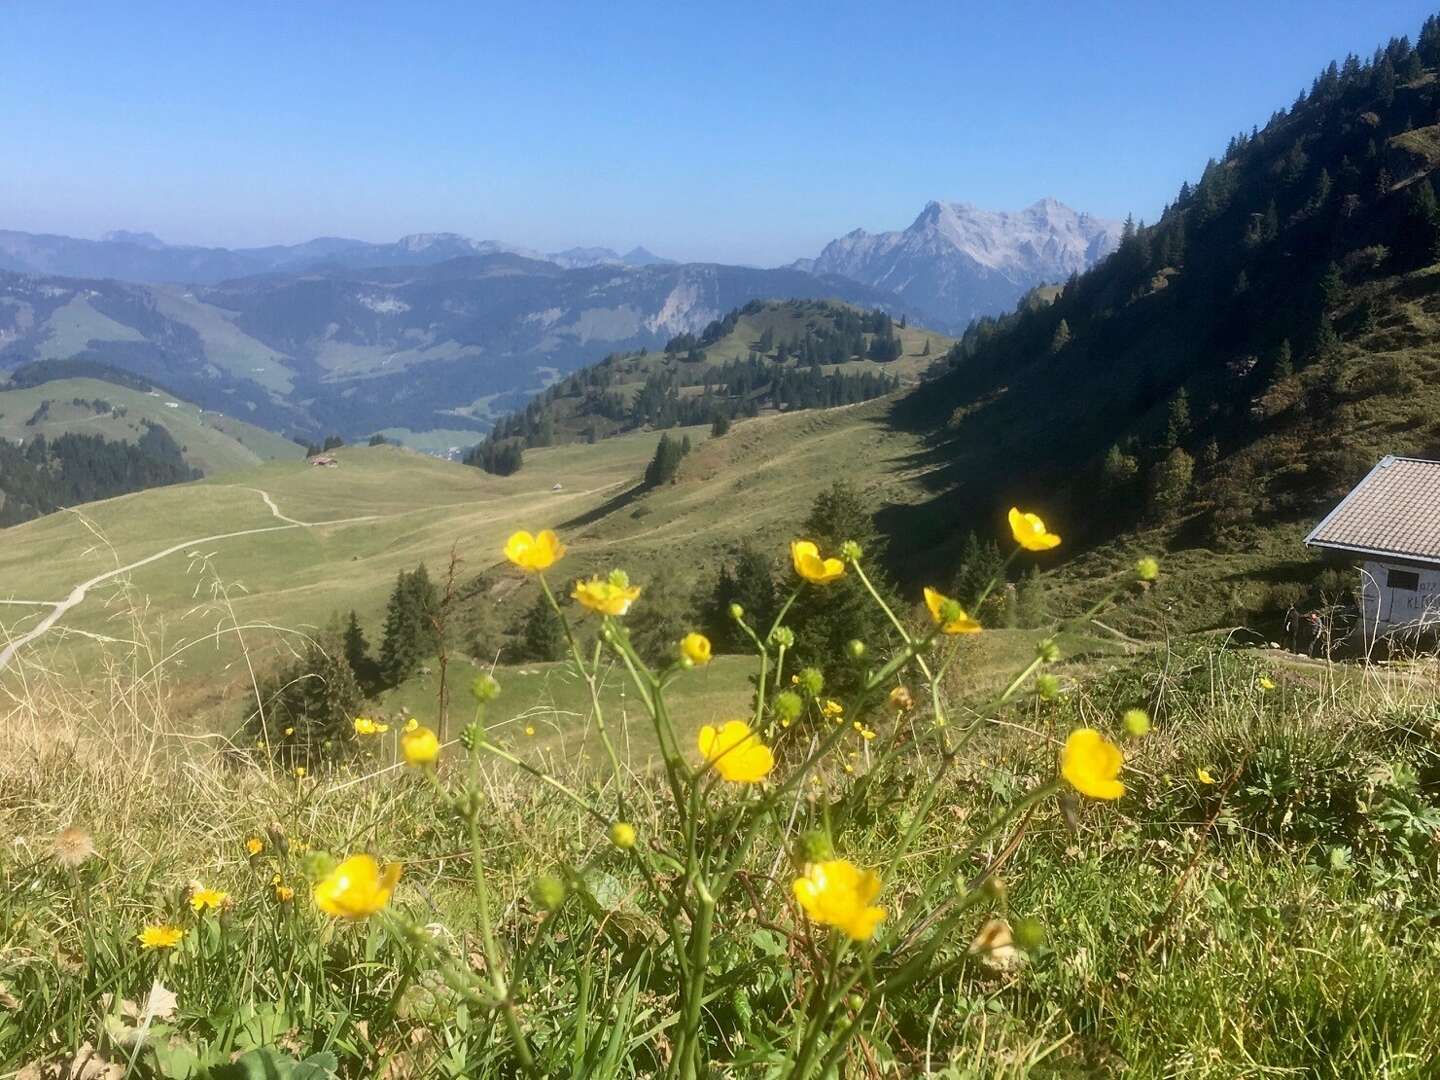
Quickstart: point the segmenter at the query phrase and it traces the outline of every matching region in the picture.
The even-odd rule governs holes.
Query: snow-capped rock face
[[[1074,210],[1049,197],[1017,212],[982,210],[970,204],[931,201],[907,230],[874,234],[858,229],[830,243],[810,265],[795,264],[795,268],[840,275],[894,292],[944,326],[958,331],[976,316],[1010,310],[1027,290],[1042,283],[1063,281],[1073,272],[1083,271],[1116,248],[1122,224]]]

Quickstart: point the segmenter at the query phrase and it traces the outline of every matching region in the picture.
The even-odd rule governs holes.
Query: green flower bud
[[[866,643],[858,639],[851,639],[846,646],[847,652],[851,659],[856,660],[860,660],[865,656],[866,650]]]
[[[1152,582],[1158,579],[1160,569],[1158,561],[1150,556],[1139,559],[1135,567],[1138,580],[1145,582]]]
[[[629,822],[617,821],[611,825],[609,832],[609,839],[615,846],[623,850],[628,850],[634,847],[637,837],[636,830]]]
[[[678,666],[685,670],[690,670],[694,668],[695,662],[687,655],[682,655],[677,659]]]
[[[784,626],[778,626],[770,634],[770,644],[778,648],[791,649],[795,643],[794,631]]]
[[[841,556],[845,559],[851,562],[858,562],[861,558],[863,553],[860,545],[856,542],[852,540],[848,540],[842,543],[840,550]]]
[[[542,874],[535,878],[531,887],[531,897],[536,906],[547,911],[553,911],[559,907],[565,898],[566,890],[564,880],[553,874]]]
[[[800,837],[800,846],[802,861],[807,863],[827,861],[834,858],[834,852],[832,840],[826,831],[817,829],[806,832]]]
[[[607,579],[610,584],[618,588],[628,588],[630,585],[630,580],[626,571],[618,569],[610,571]]]
[[[1061,686],[1060,679],[1055,675],[1048,673],[1040,673],[1035,680],[1035,691],[1042,700],[1052,700],[1059,696]]]
[[[484,726],[478,721],[472,721],[463,727],[460,734],[461,745],[468,751],[472,750],[484,741],[485,733]]]
[[[859,993],[853,993],[847,996],[847,1003],[851,1011],[858,1013],[864,1006],[864,999]]]
[[[1133,708],[1124,713],[1123,719],[1126,729],[1132,737],[1139,738],[1148,734],[1151,729],[1151,720],[1149,716],[1143,709]]]
[[[824,676],[817,668],[807,667],[796,676],[795,681],[803,693],[811,697],[817,696],[824,690]]]
[[[774,715],[783,723],[787,724],[798,719],[804,708],[802,697],[791,691],[783,691],[777,695],[772,706]]]
[[[1059,647],[1053,639],[1046,638],[1037,644],[1036,654],[1044,663],[1053,663],[1059,660],[1061,655]]]
[[[745,613],[743,607],[737,603],[731,603],[728,610],[731,618],[737,621],[743,619]]]
[[[484,674],[474,679],[470,687],[472,695],[480,702],[488,702],[499,696],[501,688],[497,680],[491,674]]]
[[[1045,933],[1043,925],[1036,919],[1032,917],[1023,917],[1014,921],[1011,928],[1013,942],[1019,947],[1027,951],[1033,951],[1041,946],[1045,940]]]

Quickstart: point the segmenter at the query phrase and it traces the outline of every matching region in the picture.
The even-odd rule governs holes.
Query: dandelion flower
[[[1261,690],[1266,692],[1273,691],[1276,687],[1276,683],[1267,676],[1261,676],[1258,681],[1258,685]]]
[[[257,836],[251,836],[246,840],[245,844],[247,852],[252,858],[257,857],[263,853],[265,846],[264,840]]]
[[[157,924],[144,927],[135,938],[144,950],[170,949],[177,945],[185,935],[185,929],[176,926],[165,924]]]
[[[807,864],[803,876],[794,879],[792,887],[794,896],[808,918],[815,922],[839,929],[854,941],[866,941],[872,937],[878,924],[886,918],[885,909],[871,904],[881,889],[881,881],[873,871],[860,869],[844,858]]]
[[[959,603],[926,586],[923,591],[926,606],[934,622],[940,626],[942,632],[948,635],[981,633],[982,627],[979,622],[967,615]]]
[[[231,902],[229,894],[223,891],[202,886],[197,883],[191,889],[189,902],[193,911],[198,914],[203,914],[208,911],[220,911],[229,906]]]
[[[1210,772],[1204,767],[1198,767],[1196,773],[1197,780],[1204,785],[1214,785],[1216,782]]]
[[[814,584],[821,585],[827,584],[843,576],[845,570],[843,561],[835,557],[821,558],[817,544],[808,540],[793,540],[790,545],[794,569],[801,578]]]
[[[1123,752],[1098,731],[1091,728],[1080,728],[1070,733],[1061,755],[1061,771],[1064,778],[1081,794],[1094,798],[1108,800],[1118,799],[1124,794],[1125,786],[1118,778],[1124,759]]]
[[[629,585],[628,577],[621,571],[615,571],[606,579],[595,577],[587,581],[577,581],[571,596],[589,610],[603,615],[622,616],[627,613],[631,605],[640,595],[641,587]]]
[[[97,854],[92,838],[86,830],[76,825],[66,829],[54,838],[51,845],[52,855],[59,864],[69,869],[77,868],[89,859]]]
[[[313,900],[321,911],[334,917],[358,920],[374,914],[386,907],[403,870],[398,863],[392,863],[382,871],[374,858],[367,854],[349,856],[314,886]]]
[[[407,763],[413,766],[432,766],[438,758],[441,748],[438,737],[433,730],[425,726],[417,725],[414,729],[406,732],[401,738],[401,749]]]
[[[295,893],[293,887],[283,884],[277,884],[273,886],[275,900],[279,903],[283,904],[290,903],[294,898]]]
[[[513,533],[507,541],[504,551],[506,559],[527,572],[537,572],[547,569],[565,555],[566,550],[553,531],[546,529],[535,535],[523,530]]]
[[[679,648],[682,656],[698,667],[710,663],[712,646],[708,638],[697,632],[693,632],[686,635],[680,642]]]
[[[1008,519],[1015,540],[1022,547],[1031,551],[1042,551],[1051,549],[1061,544],[1061,537],[1048,531],[1042,519],[1037,515],[1012,508],[1009,512]]]
[[[711,725],[704,725],[698,733],[698,748],[705,758],[725,780],[736,783],[757,783],[772,771],[774,763],[772,752],[751,730],[744,720],[731,720],[718,729]]]
[[[389,725],[379,722],[367,717],[356,717],[353,722],[354,731],[357,735],[364,736],[383,734],[389,732]]]

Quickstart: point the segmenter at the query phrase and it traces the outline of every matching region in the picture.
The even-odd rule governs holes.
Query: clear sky
[[[1103,215],[1151,218],[1234,132],[1264,122],[1331,60],[1417,31],[1430,6],[1407,0],[1206,0],[1202,3],[850,2],[784,3],[324,3],[314,0],[102,4],[16,0],[6,3],[0,71],[0,227],[94,237],[115,227],[153,231],[170,242],[242,246],[338,235],[385,241],[413,231],[450,231],[548,250],[576,245],[645,246],[668,257],[773,264],[807,254],[853,228],[904,228],[929,199],[964,200],[989,208],[1018,208],[1046,195]]]

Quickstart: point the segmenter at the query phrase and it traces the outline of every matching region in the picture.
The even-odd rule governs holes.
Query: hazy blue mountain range
[[[432,265],[452,258],[496,254],[516,254],[571,269],[600,265],[648,266],[668,262],[640,246],[623,255],[605,247],[575,248],[549,255],[492,241],[478,241],[453,233],[414,234],[388,244],[325,236],[298,244],[239,249],[170,245],[148,232],[112,231],[99,240],[0,230],[0,269],[30,273],[151,283],[215,284],[230,279],[264,273],[330,268]]]
[[[925,317],[927,324],[958,333],[976,316],[1012,310],[1019,298],[1036,285],[1065,281],[1072,273],[1085,271],[1117,247],[1122,224],[1074,210],[1049,197],[1017,212],[983,210],[966,203],[931,201],[906,230],[871,234],[860,228],[828,244],[816,259],[799,261],[793,267],[821,274],[836,274],[896,293]]]
[[[35,361],[86,361],[134,372],[196,403],[285,433],[363,435],[381,428],[486,430],[491,416],[509,411],[552,378],[615,351],[659,347],[679,333],[698,333],[710,322],[755,298],[837,299],[915,319],[915,312],[892,294],[843,278],[786,269],[765,270],[710,264],[593,265],[573,267],[509,253],[472,254],[432,264],[405,265],[402,251],[391,252],[398,265],[270,272],[208,285],[145,284],[0,272],[0,374]],[[415,255],[454,242],[447,237],[409,244]],[[129,238],[121,242],[143,252],[145,242]]]

